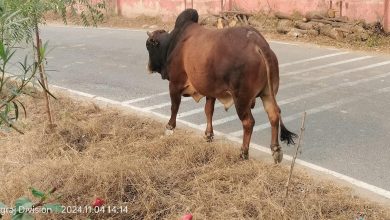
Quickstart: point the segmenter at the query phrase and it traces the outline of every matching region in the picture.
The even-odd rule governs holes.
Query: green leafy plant
[[[39,64],[35,62],[31,64],[28,63],[28,56],[26,56],[22,62],[18,62],[17,70],[8,70],[8,68],[11,64],[10,65],[10,61],[14,56],[16,51],[8,46],[2,41],[0,41],[0,128],[11,127],[20,133],[24,133],[13,124],[19,117],[22,110],[26,117],[26,109],[21,100],[20,99],[22,94],[29,95],[33,95],[33,90],[28,86],[30,82],[32,82],[36,75],[37,71],[37,67]]]
[[[30,188],[31,193],[38,201],[34,203],[30,198],[26,197],[19,197],[15,202],[15,206],[11,208],[13,209],[12,216],[12,220],[33,220],[36,218],[32,214],[32,210],[36,208],[43,207],[49,212],[55,213],[59,213],[63,211],[63,206],[58,203],[54,203],[57,198],[58,200],[58,196],[54,194],[57,189],[56,186],[47,192],[43,192],[38,190],[34,188]],[[0,202],[0,209],[6,209],[8,208],[5,204]],[[50,203],[46,203],[49,200],[55,201]],[[0,213],[0,219],[3,217]]]
[[[67,14],[74,16],[79,15],[85,26],[92,25],[96,26],[98,22],[104,18],[102,10],[106,7],[104,0],[96,1],[92,4],[90,0],[0,0],[0,64],[1,68],[0,73],[0,128],[11,127],[20,133],[24,133],[20,129],[16,128],[13,122],[19,118],[20,109],[23,109],[26,116],[26,109],[18,97],[24,94],[28,94],[27,87],[28,83],[39,84],[43,90],[43,94],[46,102],[46,111],[48,116],[49,124],[53,126],[53,119],[50,104],[50,96],[54,97],[49,91],[48,83],[44,65],[47,48],[47,42],[43,44],[40,34],[40,25],[45,23],[45,15],[49,12],[60,13],[65,24],[67,23]],[[28,53],[22,47],[13,47],[23,42],[33,44],[32,49],[34,53],[33,62],[29,61],[27,54],[23,62],[18,61],[19,70],[9,70],[10,61],[14,56],[16,50],[26,54]]]

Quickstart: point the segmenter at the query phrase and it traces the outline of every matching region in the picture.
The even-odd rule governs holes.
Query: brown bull
[[[257,97],[261,98],[272,128],[271,149],[276,163],[282,161],[282,155],[278,140],[279,124],[281,128],[281,140],[293,145],[296,135],[285,128],[280,115],[281,111],[276,102],[275,96],[279,86],[279,72],[277,58],[266,41],[258,31],[250,27],[240,27],[217,30],[206,29],[198,24],[198,14],[196,10],[188,9],[180,14],[176,21],[174,30],[169,33],[163,30],[158,30],[148,34],[146,45],[149,53],[149,62],[148,67],[151,72],[159,72],[163,79],[168,79],[171,102],[171,117],[166,128],[172,131],[176,126],[176,119],[182,96],[192,96],[197,102],[206,95],[206,102],[205,111],[207,118],[206,136],[211,140],[213,136],[212,119],[216,99],[223,103],[226,110],[234,104],[238,115],[243,124],[243,142],[241,154],[242,158],[247,159],[250,140],[255,122],[251,112]]]

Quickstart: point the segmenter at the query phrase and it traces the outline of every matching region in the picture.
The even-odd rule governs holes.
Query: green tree
[[[22,131],[13,125],[13,121],[17,120],[19,115],[19,109],[26,110],[18,98],[23,94],[29,94],[27,85],[31,82],[33,83],[37,82],[42,88],[46,103],[46,109],[48,116],[50,125],[53,125],[53,120],[51,112],[49,96],[53,96],[49,91],[47,79],[45,72],[44,64],[47,47],[47,42],[43,44],[40,34],[40,26],[45,23],[45,15],[50,12],[59,13],[66,25],[68,16],[80,16],[83,25],[87,26],[92,25],[96,26],[103,18],[103,11],[105,7],[105,0],[4,0],[0,0],[0,93],[0,126],[6,126],[11,127],[22,133]],[[8,67],[11,66],[10,61],[17,49],[13,46],[22,43],[31,43],[34,54],[33,62],[28,63],[28,56],[26,55],[23,61],[18,62],[19,68],[17,72],[10,71]],[[39,77],[35,76],[39,74]]]

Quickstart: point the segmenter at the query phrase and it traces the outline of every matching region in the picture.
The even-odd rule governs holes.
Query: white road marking
[[[292,83],[286,84],[282,84],[280,85],[280,89],[284,89],[300,85],[309,84],[316,81],[320,81],[324,79],[330,78],[336,76],[340,76],[354,72],[364,70],[373,68],[390,64],[390,61],[385,61],[383,62],[377,63],[360,67],[339,72],[333,74],[310,78],[303,80],[299,82]]]
[[[268,42],[273,43],[286,45],[290,45],[297,46],[298,44],[287,42],[277,41],[273,40],[269,40]]]
[[[296,163],[311,169],[327,174],[351,184],[358,187],[369,191],[385,198],[390,199],[390,191],[383,189],[348,176],[331,170],[308,162],[298,159],[297,158]],[[160,113],[145,110],[145,109],[128,104],[121,103],[113,100],[109,103],[115,103],[121,106],[124,106],[139,112],[150,114],[154,115],[161,118],[168,119],[171,117]],[[227,139],[240,144],[242,143],[242,139],[218,131],[214,131],[214,134],[220,136],[227,138]],[[97,97],[97,96],[90,94],[58,86],[52,86],[54,87],[65,90],[71,93],[82,96],[91,97]],[[250,149],[255,149],[270,155],[271,153],[269,148],[257,144],[251,143]],[[205,129],[198,125],[179,119],[177,119],[177,122],[192,128],[202,131]],[[288,155],[284,155],[284,159],[290,161],[292,160],[292,157]],[[108,100],[110,99],[103,98],[102,100]]]
[[[330,91],[338,88],[347,87],[353,86],[358,84],[375,80],[389,76],[390,76],[390,72],[365,78],[359,80],[342,83],[337,85],[331,86],[321,89],[316,90],[313,92],[307,93],[297,96],[282,100],[278,101],[277,102],[279,106],[280,106],[298,101],[307,98],[311,97]],[[238,117],[236,114],[231,116],[212,121],[214,126],[219,125],[238,119]],[[252,109],[252,114],[254,114],[259,113],[264,111],[264,109],[260,107],[253,110]],[[202,126],[206,126],[206,123],[202,124],[200,125]]]
[[[171,102],[165,102],[167,103],[163,103],[147,107],[143,108],[147,111],[149,111],[161,108],[168,106],[172,105],[171,104]],[[182,98],[181,102],[185,102],[194,99],[191,97],[186,97]]]
[[[91,94],[79,91],[73,90],[72,93],[74,93],[80,96],[86,97],[89,98],[95,98],[96,96]],[[70,90],[69,89],[62,87],[54,85],[48,85],[55,88],[57,88],[66,90]]]
[[[385,87],[387,88],[382,88],[374,91],[372,92],[361,94],[358,96],[342,99],[338,101],[319,106],[308,110],[306,110],[308,117],[310,117],[310,115],[322,112],[351,102],[359,100],[365,97],[369,97],[370,96],[387,92],[390,92],[390,87]],[[295,113],[297,114],[290,115],[286,117],[283,117],[283,121],[284,123],[292,121],[302,117],[302,113]],[[270,123],[264,123],[253,127],[253,132],[263,130],[270,127]],[[229,133],[229,135],[237,137],[242,136],[243,132],[242,130],[241,130]]]
[[[55,85],[50,84],[50,88],[51,87],[57,88],[63,90],[69,90],[67,88]]]
[[[334,53],[321,56],[314,57],[306,59],[294,61],[292,62],[281,64],[280,63],[279,67],[284,67],[289,66],[306,62],[318,60],[331,57],[342,55],[350,53],[351,52],[337,52],[339,53]]]
[[[281,74],[279,75],[282,76],[287,76],[296,75],[302,73],[311,71],[325,68],[338,65],[344,64],[361,60],[367,59],[373,57],[371,56],[362,56],[364,57],[359,57],[351,59],[339,61],[340,62],[335,62],[328,64],[317,66],[316,66],[309,68],[301,70],[294,71]]]
[[[77,45],[72,45],[71,48],[82,47],[86,46],[84,45],[86,44],[75,44]]]
[[[177,117],[180,118],[189,116],[195,114],[199,113],[204,112],[204,108],[197,108],[195,109],[181,113],[179,113]],[[218,108],[223,106],[225,105],[220,104],[222,103],[216,102],[216,103],[214,107],[214,108]]]
[[[163,93],[159,93],[152,95],[143,97],[130,100],[124,101],[121,103],[126,104],[130,104],[143,101],[157,97],[167,95],[170,93],[168,92],[161,92]]]
[[[93,98],[99,101],[105,102],[110,104],[117,105],[121,105],[121,102],[119,101],[112,100],[107,98],[96,96],[98,97]]]

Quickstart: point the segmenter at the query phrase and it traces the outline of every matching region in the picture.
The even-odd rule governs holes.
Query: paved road
[[[276,53],[281,64],[281,87],[277,98],[287,127],[298,133],[302,113],[305,109],[308,113],[304,150],[300,158],[306,161],[390,191],[390,177],[389,173],[390,161],[390,57],[304,45],[295,45],[272,41],[271,46]],[[147,55],[145,47],[146,35],[144,31],[103,29],[69,28],[51,26],[43,28],[43,35],[55,49],[48,56],[48,68],[58,70],[50,73],[50,80],[53,84],[123,102],[165,115],[170,115],[170,105],[167,82],[161,80],[159,74],[150,75],[146,73]],[[241,136],[241,124],[236,117],[234,107],[226,112],[218,105],[214,118],[215,130],[237,137]],[[266,116],[259,101],[254,111],[256,123],[252,141],[258,145],[268,146],[270,142],[270,130]],[[179,118],[197,125],[203,125],[205,118],[203,111],[204,99],[200,105],[189,99],[183,99]],[[285,152],[290,155],[293,149],[284,147]]]

